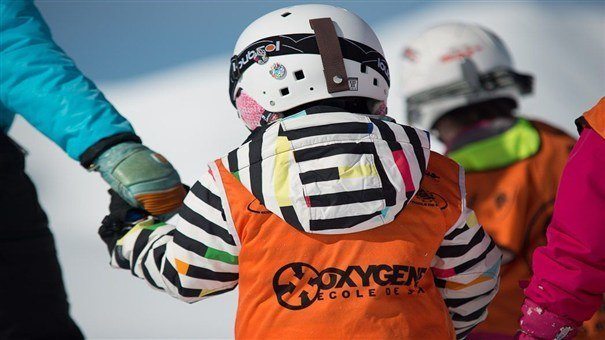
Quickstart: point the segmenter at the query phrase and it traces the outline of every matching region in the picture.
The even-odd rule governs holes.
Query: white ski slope
[[[128,272],[109,269],[106,247],[95,234],[108,204],[105,185],[97,174],[88,174],[22,120],[18,119],[10,134],[30,152],[27,169],[37,184],[42,203],[48,213],[57,242],[74,317],[89,338],[219,338],[232,337],[237,291],[191,305],[185,304],[148,288],[145,283],[130,276]],[[512,51],[519,69],[533,73],[537,79],[536,95],[523,103],[523,111],[573,132],[573,119],[596,102],[605,92],[605,10],[603,6],[577,7],[569,3],[544,6],[528,3],[466,3],[460,4],[439,4],[385,23],[376,28],[384,44],[393,75],[390,109],[394,117],[401,119],[402,105],[398,93],[398,59],[404,42],[433,24],[457,20],[477,22],[493,29],[507,42]],[[147,145],[161,152],[171,160],[180,171],[185,182],[190,183],[203,171],[206,163],[227,152],[245,138],[246,134],[227,98],[227,73],[229,57],[227,52],[222,59],[207,60],[116,84],[100,84],[108,97],[133,124]]]

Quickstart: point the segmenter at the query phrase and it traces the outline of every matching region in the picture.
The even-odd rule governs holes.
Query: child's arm
[[[470,209],[465,207],[465,200],[463,199],[463,211],[456,224],[448,230],[432,264],[432,269],[436,284],[450,312],[458,340],[464,338],[471,332],[473,328],[487,317],[487,307],[497,292],[499,280],[498,276],[501,262],[501,252],[478,222],[474,212]],[[464,185],[462,181],[462,197],[465,196]]]
[[[195,183],[186,197],[183,206],[180,210],[176,227],[161,222],[157,222],[151,218],[137,224],[114,244],[109,243],[112,266],[130,270],[132,274],[147,281],[150,285],[186,302],[196,302],[208,296],[222,293],[234,289],[238,281],[238,265],[239,243],[237,232],[227,221],[228,204],[221,193],[219,181],[215,181],[211,173],[207,172],[199,181]]]

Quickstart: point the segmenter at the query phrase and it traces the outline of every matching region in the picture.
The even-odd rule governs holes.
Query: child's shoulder
[[[445,202],[443,205],[449,207],[453,215],[459,215],[462,200],[465,195],[464,173],[463,168],[454,161],[438,153],[431,151],[427,168],[423,177],[420,188],[422,192],[427,192]]]
[[[438,178],[443,185],[454,185],[458,188],[463,172],[463,168],[458,163],[446,156],[440,154],[431,150],[427,169],[424,176],[434,180]]]

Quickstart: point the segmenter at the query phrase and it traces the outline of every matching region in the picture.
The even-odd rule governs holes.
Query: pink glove
[[[571,339],[576,335],[581,324],[545,310],[530,299],[525,299],[522,309],[523,315],[520,320],[521,331],[515,338],[523,340],[538,339],[554,339],[558,340]]]

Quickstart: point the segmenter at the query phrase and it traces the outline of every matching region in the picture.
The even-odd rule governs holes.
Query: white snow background
[[[27,169],[37,186],[42,204],[49,216],[56,241],[74,317],[88,338],[229,338],[233,336],[237,291],[189,305],[147,287],[146,283],[131,276],[129,272],[111,269],[108,265],[107,249],[96,233],[108,205],[107,187],[98,174],[88,173],[19,117],[10,134],[29,151]],[[383,44],[393,79],[389,103],[390,115],[402,121],[403,106],[398,89],[400,81],[399,60],[403,43],[430,26],[447,21],[468,21],[482,24],[499,34],[511,50],[519,71],[533,73],[536,78],[536,91],[534,96],[522,102],[522,111],[529,116],[547,121],[575,135],[573,120],[605,94],[605,6],[577,7],[570,3],[552,3],[547,6],[523,2],[477,3],[465,2],[461,5],[444,3],[387,21],[375,28]],[[205,60],[118,83],[99,83],[106,95],[133,124],[146,145],[164,154],[176,166],[185,182],[191,184],[205,170],[205,164],[237,146],[246,136],[246,130],[238,119],[227,97],[227,73],[230,54],[220,58]]]

